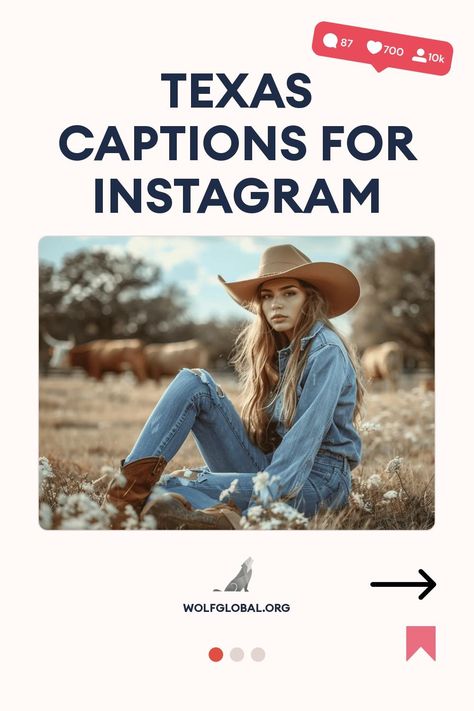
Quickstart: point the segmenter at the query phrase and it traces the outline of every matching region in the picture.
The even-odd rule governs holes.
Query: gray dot
[[[251,652],[251,656],[253,660],[258,662],[263,660],[265,657],[265,653],[264,649],[257,647],[258,648],[254,648]]]
[[[234,661],[238,662],[243,660],[244,655],[244,651],[240,648],[233,648],[230,652],[230,658]]]

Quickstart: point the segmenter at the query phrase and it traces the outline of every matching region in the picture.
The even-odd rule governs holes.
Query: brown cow
[[[403,352],[401,346],[396,342],[390,341],[374,346],[368,347],[364,352],[361,359],[361,363],[365,376],[369,382],[376,380],[384,380],[390,384],[394,390],[397,388],[399,379],[403,365]]]
[[[146,362],[148,376],[158,382],[163,375],[175,375],[183,368],[206,368],[209,360],[209,354],[207,349],[201,342],[196,339],[192,339],[186,341],[163,344],[152,344],[145,346],[144,351]]]
[[[54,367],[82,367],[88,375],[100,381],[105,372],[122,373],[128,370],[133,372],[139,382],[144,382],[146,378],[146,367],[143,349],[144,345],[142,341],[138,339],[97,340],[75,346],[71,340],[66,342],[58,341],[49,336],[44,334],[45,341],[54,348],[50,364]]]

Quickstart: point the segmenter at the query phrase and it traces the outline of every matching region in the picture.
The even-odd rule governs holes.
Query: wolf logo
[[[241,591],[243,590],[248,591],[248,585],[252,575],[252,570],[253,560],[250,556],[244,562],[241,567],[239,572],[228,584],[225,588],[225,591]],[[214,591],[222,591],[218,589],[214,589]]]

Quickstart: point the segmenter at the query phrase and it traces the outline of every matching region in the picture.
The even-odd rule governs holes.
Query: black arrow
[[[420,601],[433,590],[436,585],[435,581],[423,570],[419,569],[419,573],[425,580],[425,582],[370,582],[371,587],[424,587],[424,589],[419,596]]]

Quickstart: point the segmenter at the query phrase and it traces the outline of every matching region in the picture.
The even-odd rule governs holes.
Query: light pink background
[[[9,347],[1,347],[2,439],[2,526],[5,544],[2,559],[2,641],[5,648],[3,707],[54,711],[205,708],[211,710],[315,708],[348,709],[463,708],[471,693],[471,666],[467,662],[472,604],[466,566],[471,557],[472,521],[472,264],[472,105],[472,32],[466,3],[398,2],[254,2],[121,2],[84,0],[78,5],[49,0],[9,4],[3,24],[2,59],[8,91],[3,93],[3,250],[1,288],[2,330]],[[437,522],[433,531],[417,532],[222,533],[202,532],[53,533],[37,526],[36,470],[37,442],[37,242],[45,234],[431,235],[437,242]],[[302,187],[323,176],[335,187],[344,176],[364,184],[372,177],[381,177],[381,213],[373,216],[363,207],[349,214],[220,215],[141,214],[94,215],[91,208],[94,176],[148,177],[197,175],[204,181],[216,174],[231,185],[243,176],[296,176]],[[300,123],[307,131],[308,157],[298,164],[265,161],[163,165],[151,156],[140,164],[69,162],[57,150],[58,135],[67,124],[83,123],[99,131],[109,125],[199,123],[204,126],[225,122],[234,126]],[[293,71],[311,75],[313,102],[304,110],[206,110],[170,110],[159,77],[161,71],[251,73],[254,79],[267,70],[282,81]],[[321,19],[443,39],[454,44],[453,68],[446,78],[388,69],[379,75],[371,66],[316,57],[311,48],[314,26]],[[360,164],[340,150],[329,164],[319,161],[319,126],[324,125],[409,124],[418,162],[376,160]],[[285,616],[183,615],[180,602],[226,598],[209,591],[227,581],[250,554],[256,562],[248,601],[289,601],[293,612]],[[406,625],[437,625],[438,660],[421,653],[405,662]],[[372,590],[370,580],[414,580],[422,566],[439,585],[422,603],[413,590]],[[264,647],[268,655],[264,663],[210,663],[206,653],[214,644],[224,649]],[[16,312],[7,307],[12,292],[21,295]]]

